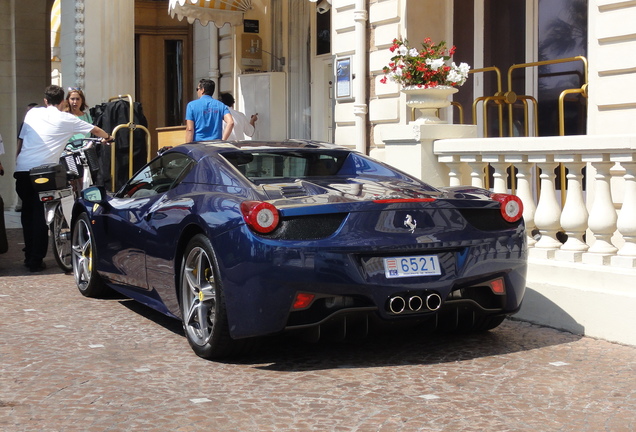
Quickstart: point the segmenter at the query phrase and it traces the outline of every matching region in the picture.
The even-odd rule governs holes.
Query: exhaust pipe
[[[442,302],[441,297],[437,294],[433,293],[428,295],[425,300],[421,296],[416,295],[409,297],[407,301],[403,296],[394,296],[389,299],[388,308],[390,312],[396,315],[400,314],[406,311],[415,312],[421,311],[424,307],[431,311],[437,311],[441,306]]]
[[[437,294],[431,294],[427,296],[426,301],[426,306],[429,310],[433,311],[438,310],[441,306],[442,302],[441,297]]]
[[[399,296],[394,296],[396,297],[392,297],[389,301],[389,308],[391,312],[395,314],[399,314],[403,312],[406,306],[406,302],[405,302],[404,298],[403,298]]]
[[[416,312],[420,310],[421,309],[423,305],[423,301],[421,297],[417,296],[413,296],[409,298],[408,305],[409,309]]]

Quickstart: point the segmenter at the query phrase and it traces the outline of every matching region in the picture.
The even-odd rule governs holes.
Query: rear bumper
[[[214,240],[215,250],[219,251],[219,263],[231,334],[234,339],[271,334],[291,329],[313,327],[343,316],[371,314],[383,321],[419,320],[456,311],[470,311],[477,316],[509,315],[515,313],[520,307],[526,287],[527,253],[523,229],[502,240],[497,237],[434,247],[409,247],[399,251],[392,247],[362,248],[307,247],[297,244],[249,240],[251,245],[243,243],[247,237],[238,230]],[[444,269],[441,276],[387,279],[377,257],[405,254],[411,255],[436,253],[443,257]],[[433,293],[440,297],[441,304],[438,310],[424,309],[397,314],[391,312],[388,303],[393,296],[426,296]],[[316,298],[310,306],[302,310],[291,311],[297,292],[316,294]],[[505,295],[488,295],[486,283],[494,278],[504,278]],[[252,251],[248,255],[240,253],[246,250]]]

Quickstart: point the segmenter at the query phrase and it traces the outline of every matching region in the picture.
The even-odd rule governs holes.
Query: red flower
[[[464,80],[459,83],[448,81],[449,72],[456,68],[446,65],[433,71],[431,65],[426,63],[435,60],[441,60],[445,63],[449,61],[456,50],[455,46],[448,49],[444,41],[437,44],[433,43],[431,38],[427,37],[422,44],[422,48],[415,53],[409,46],[408,40],[400,38],[394,39],[389,49],[393,54],[388,67],[383,67],[384,76],[379,82],[386,83],[389,79],[403,86],[434,87],[441,85],[462,85]],[[441,62],[435,62],[436,66]]]

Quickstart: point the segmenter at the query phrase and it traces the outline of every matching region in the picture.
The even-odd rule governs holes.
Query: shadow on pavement
[[[23,276],[49,274],[58,274],[63,273],[57,264],[53,256],[50,245],[47,255],[44,260],[46,266],[45,270],[38,272],[30,272],[24,265],[24,254],[22,250],[24,244],[22,232],[21,228],[6,229],[8,244],[8,250],[5,254],[0,254],[0,276]]]
[[[434,332],[424,327],[375,332],[369,336],[338,341],[323,339],[316,343],[309,343],[287,334],[263,338],[261,346],[253,352],[236,359],[227,359],[224,363],[252,365],[258,369],[291,372],[343,368],[360,368],[422,364],[436,364],[449,363],[532,350],[554,345],[565,344],[580,340],[580,336],[525,322],[508,319],[499,327],[489,332],[472,334],[462,334]],[[22,239],[22,229],[7,229],[9,252],[0,255],[0,276],[23,276],[61,273],[50,252],[46,259],[47,269],[42,272],[31,273],[23,266]],[[185,336],[179,320],[166,316],[144,305],[128,299],[113,291],[105,300],[117,300],[132,313],[136,313],[180,336]],[[550,300],[532,298],[538,294],[530,292],[527,300],[546,302]],[[193,355],[184,339],[183,349]]]
[[[554,345],[566,344],[579,340],[581,336],[508,318],[497,328],[488,332],[467,334],[436,331],[420,327],[405,329],[385,329],[372,332],[366,337],[348,338],[342,341],[323,339],[317,342],[306,342],[290,334],[284,334],[260,338],[258,348],[240,357],[220,360],[224,363],[231,364],[253,365],[257,369],[291,372],[344,368],[361,368],[423,364],[437,364],[458,362],[484,357],[528,351]],[[189,350],[184,334],[181,321],[164,315],[146,306],[131,300],[121,301],[125,307],[172,332],[184,337],[184,350]]]
[[[548,346],[569,343],[579,340],[580,336],[514,320],[506,320],[501,326],[488,332],[468,334],[422,331],[415,328],[408,330],[387,332],[371,335],[365,339],[339,342],[322,341],[312,344],[298,341],[289,337],[278,337],[255,354],[234,363],[253,364],[260,369],[291,372],[337,368],[362,368],[407,365],[412,364],[433,364],[450,363],[537,349]]]

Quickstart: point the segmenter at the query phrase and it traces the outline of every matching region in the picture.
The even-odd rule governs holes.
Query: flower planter
[[[406,105],[412,108],[416,108],[420,111],[421,116],[415,120],[415,123],[424,124],[441,124],[446,123],[437,116],[437,111],[442,108],[448,107],[451,103],[449,98],[453,93],[459,92],[457,88],[449,86],[439,86],[427,88],[419,88],[415,86],[411,86],[402,88],[402,92],[406,94]]]

